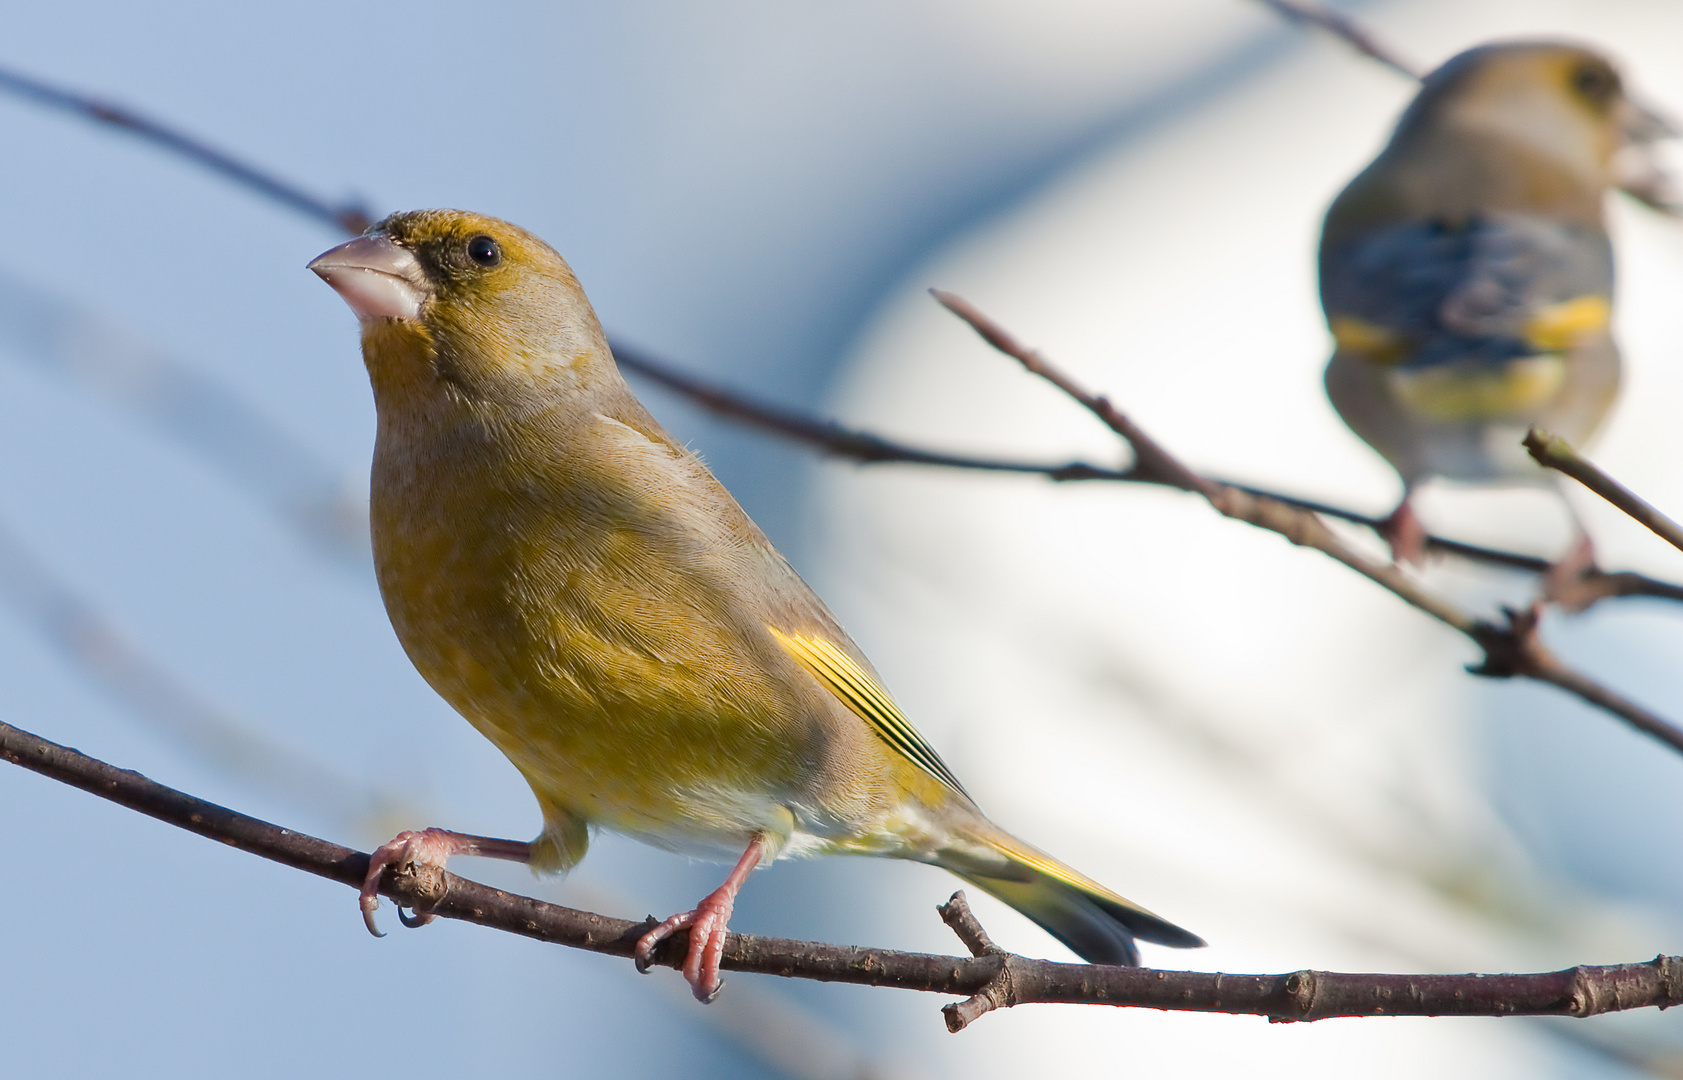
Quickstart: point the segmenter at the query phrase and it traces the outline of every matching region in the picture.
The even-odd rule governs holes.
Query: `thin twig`
[[[1560,472],[1574,479],[1678,549],[1683,550],[1683,527],[1582,456],[1565,440],[1533,425],[1522,442],[1532,458],[1544,467]]]
[[[112,323],[77,302],[0,271],[0,342],[6,355],[35,364],[91,392],[109,398],[194,453],[262,502],[316,553],[337,562],[367,564],[369,553],[366,500],[350,491],[343,475],[272,419],[267,409],[206,371]]]
[[[611,346],[619,367],[674,391],[712,414],[818,449],[826,454],[863,464],[905,463],[984,471],[1042,475],[1055,480],[1099,480],[1128,481],[1140,479],[1129,470],[1110,469],[1077,461],[1060,465],[956,454],[923,448],[843,426],[838,422],[778,406],[680,371],[618,341]]]
[[[615,338],[610,343],[620,366],[679,394],[711,413],[813,448],[828,455],[865,464],[901,463],[961,469],[1040,475],[1059,481],[1161,482],[1130,469],[1107,468],[1083,462],[1039,463],[926,449],[765,402],[689,374]],[[340,230],[356,234],[366,228],[370,214],[359,206],[337,206],[206,143],[127,108],[0,69],[0,90],[112,125]],[[203,435],[192,421],[214,414],[202,411],[192,394],[172,392],[173,364],[151,364],[143,371],[135,367],[139,357],[126,354],[114,359],[91,353],[77,358],[100,369],[127,367],[151,389],[155,414],[181,428],[178,434],[197,447]],[[1595,569],[1575,587],[1583,597],[1646,597],[1683,602],[1683,586],[1628,572],[1608,574]],[[1552,564],[1548,559],[1427,535],[1426,549],[1474,561],[1535,573],[1546,572]],[[1377,531],[1384,519],[1328,504],[1231,483],[1234,488]],[[303,475],[289,455],[271,455],[273,462],[251,453],[257,442],[248,438],[239,444],[239,457],[282,476]],[[1295,5],[1305,17],[1356,42],[1364,34],[1346,17],[1330,12],[1326,20],[1315,21],[1306,5]],[[304,506],[306,538],[319,545],[321,525],[308,519],[319,511],[312,505]],[[343,530],[338,504],[325,502],[330,530]],[[227,408],[223,401],[214,416],[244,416],[253,410]],[[228,396],[203,375],[193,377],[215,396]]]
[[[1088,410],[1133,447],[1136,457],[1135,470],[1168,485],[1201,495],[1221,514],[1278,533],[1297,545],[1315,548],[1384,588],[1412,606],[1468,637],[1485,652],[1485,661],[1470,670],[1491,677],[1525,677],[1553,685],[1683,753],[1683,729],[1565,666],[1540,640],[1536,608],[1524,614],[1509,610],[1502,624],[1479,619],[1423,588],[1394,565],[1369,558],[1347,545],[1313,513],[1199,476],[1167,451],[1102,396],[1089,391],[957,295],[931,289],[936,300],[969,325],[995,349],[1019,362],[1026,370],[1053,384]]]
[[[1058,482],[1092,481],[1176,485],[1144,468],[1106,468],[1086,462],[1044,463],[974,456],[927,449],[761,401],[741,392],[686,374],[617,343],[613,351],[621,367],[678,393],[711,413],[807,446],[829,456],[868,465],[905,463],[958,469],[1040,475]],[[1601,597],[1645,597],[1683,603],[1683,586],[1627,571],[1609,572],[1591,568],[1573,587],[1590,602]],[[1545,558],[1428,535],[1425,549],[1473,561],[1536,574],[1546,573],[1554,564]],[[1327,503],[1218,479],[1223,486],[1380,532],[1386,519]]]
[[[1333,1017],[1562,1015],[1581,1017],[1616,1011],[1683,1004],[1683,957],[1660,956],[1649,962],[1525,974],[1408,975],[1301,971],[1288,974],[1248,975],[1057,963],[1000,952],[958,957],[730,934],[724,949],[723,969],[788,977],[905,989],[968,997],[986,989],[1008,965],[1012,990],[1004,1006],[1034,1003],[1080,1003],[1267,1016],[1276,1021],[1311,1021]],[[259,856],[353,887],[359,886],[369,864],[366,854],[259,820],[199,799],[0,722],[0,758],[171,824]],[[650,925],[579,911],[504,892],[446,873],[425,890],[410,876],[388,871],[381,892],[402,905],[426,907],[435,915],[613,956],[631,957],[636,940]],[[686,935],[677,934],[656,951],[657,964],[680,968],[687,946]]]
[[[0,68],[0,90],[127,132],[144,141],[166,149],[281,204],[355,235],[364,231],[371,221],[368,211],[358,202],[333,204],[175,128],[122,105],[57,86],[12,70]]]
[[[1316,27],[1340,39],[1357,51],[1407,77],[1419,80],[1426,74],[1426,69],[1404,59],[1395,51],[1383,43],[1348,15],[1319,4],[1305,2],[1301,0],[1259,0],[1263,4],[1294,23]]]

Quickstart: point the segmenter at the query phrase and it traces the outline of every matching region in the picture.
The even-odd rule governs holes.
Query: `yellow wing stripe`
[[[1527,343],[1541,351],[1558,351],[1570,348],[1583,338],[1605,332],[1611,317],[1611,303],[1608,297],[1597,295],[1587,295],[1547,307],[1536,313],[1527,323],[1524,332]]]
[[[1347,315],[1335,315],[1330,318],[1329,325],[1339,351],[1357,354],[1377,363],[1388,365],[1400,362],[1407,354],[1408,342],[1403,335],[1378,325]]]
[[[825,638],[807,634],[786,634],[775,627],[767,628],[782,647],[851,710],[868,724],[877,736],[907,759],[942,783],[968,797],[963,787],[929,744],[915,729],[881,686],[845,652]]]
[[[1006,836],[989,837],[989,843],[1008,858],[1028,866],[1064,883],[1130,909],[1145,910],[1070,867]]]
[[[1549,353],[1568,350],[1586,338],[1607,332],[1611,317],[1611,301],[1607,296],[1590,294],[1547,306],[1535,312],[1521,330],[1521,336],[1527,345],[1539,352]],[[1395,364],[1405,359],[1411,347],[1410,339],[1400,332],[1345,314],[1330,316],[1329,327],[1340,351],[1356,354],[1383,365]]]

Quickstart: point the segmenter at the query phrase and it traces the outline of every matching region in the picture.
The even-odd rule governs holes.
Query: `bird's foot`
[[[696,998],[704,1004],[714,1001],[723,985],[719,970],[735,898],[746,878],[759,863],[765,844],[764,836],[756,834],[725,882],[690,911],[674,915],[652,928],[639,938],[634,949],[634,961],[638,971],[646,973],[652,964],[654,951],[662,941],[683,928],[689,930],[689,945],[682,971]]]
[[[1580,539],[1570,552],[1549,567],[1541,578],[1541,593],[1544,603],[1554,603],[1564,611],[1575,614],[1585,610],[1603,596],[1600,591],[1586,587],[1586,582],[1598,573],[1593,542],[1587,534],[1580,534]]]
[[[419,831],[405,831],[373,852],[360,893],[360,905],[367,928],[376,937],[385,936],[376,928],[374,913],[379,904],[379,888],[383,872],[389,867],[412,871],[418,868],[433,868],[441,872],[452,855],[475,855],[527,862],[531,859],[531,845],[525,842],[463,834],[435,828],[429,828]],[[432,914],[418,910],[411,916],[399,909],[399,919],[407,927],[417,927],[432,921]]]
[[[724,985],[718,971],[723,948],[728,932],[728,921],[734,907],[734,897],[721,888],[702,900],[694,910],[671,916],[643,935],[635,946],[635,962],[639,970],[646,972],[652,962],[653,951],[661,941],[682,929],[689,929],[689,948],[682,971],[698,1001],[711,1004]]]
[[[1390,547],[1394,563],[1401,565],[1419,565],[1425,561],[1427,535],[1422,523],[1412,508],[1411,501],[1406,497],[1380,525],[1378,532]]]

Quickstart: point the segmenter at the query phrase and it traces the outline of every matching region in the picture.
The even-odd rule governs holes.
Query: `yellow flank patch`
[[[1499,369],[1473,374],[1447,365],[1412,370],[1394,369],[1387,373],[1387,384],[1395,399],[1421,416],[1438,421],[1494,419],[1523,413],[1545,404],[1560,392],[1566,377],[1566,361],[1558,353],[1509,361]]]
[[[1407,351],[1407,342],[1400,334],[1372,323],[1348,315],[1335,315],[1330,318],[1329,325],[1339,351],[1359,355],[1380,364],[1393,364],[1403,359]]]
[[[1587,295],[1544,308],[1529,320],[1524,330],[1524,337],[1528,344],[1540,351],[1558,351],[1570,348],[1585,337],[1603,332],[1610,322],[1611,306],[1607,296]]]
[[[828,639],[809,634],[787,634],[769,624],[768,629],[782,647],[852,711],[867,723],[883,742],[940,782],[968,797],[962,786],[934,750],[907,719],[882,686],[843,650]]]

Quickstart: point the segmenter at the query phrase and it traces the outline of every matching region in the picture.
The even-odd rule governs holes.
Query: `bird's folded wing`
[[[1419,367],[1478,360],[1497,365],[1521,357],[1565,349],[1584,336],[1605,332],[1610,314],[1613,254],[1604,233],[1534,216],[1493,213],[1456,225],[1430,221],[1402,221],[1366,231],[1326,251],[1322,268],[1322,296],[1339,348],[1385,363]]]
[[[845,651],[827,638],[807,633],[786,633],[774,627],[768,627],[775,640],[798,662],[852,711],[861,718],[882,741],[931,776],[968,799],[968,794],[936,752],[904,715],[879,682]]]

